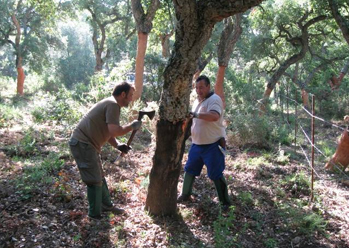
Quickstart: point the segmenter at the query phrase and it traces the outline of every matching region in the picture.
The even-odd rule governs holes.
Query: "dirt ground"
[[[228,146],[225,175],[227,181],[232,202],[230,211],[221,213],[214,185],[207,177],[205,170],[195,181],[193,195],[187,204],[178,204],[178,215],[170,217],[151,217],[144,209],[147,192],[148,176],[151,168],[154,146],[150,145],[115,163],[109,162],[118,154],[114,153],[106,153],[102,155],[106,177],[113,200],[117,206],[127,209],[125,215],[106,214],[101,221],[90,220],[87,215],[86,187],[81,183],[75,163],[69,156],[63,157],[65,166],[60,170],[50,172],[56,179],[55,183],[38,183],[38,187],[25,191],[25,187],[18,191],[18,186],[21,182],[25,164],[6,149],[0,149],[0,247],[252,247],[337,247],[349,247],[349,188],[344,182],[349,175],[325,171],[322,164],[317,165],[317,174],[314,189],[314,200],[310,202],[311,190],[299,179],[286,179],[295,175],[304,175],[308,179],[311,171],[303,160],[290,157],[286,162],[278,160],[280,151],[275,150],[272,157],[266,158],[265,151],[256,149],[244,151]],[[24,135],[19,128],[5,128],[0,130],[0,144],[2,148],[15,144]],[[67,142],[66,138],[56,133],[55,138],[47,141],[42,150],[43,154],[47,154],[60,142]],[[182,188],[182,172],[177,192]],[[305,216],[321,217],[310,219]],[[187,158],[185,153],[183,164]],[[288,149],[283,150],[288,155]]]

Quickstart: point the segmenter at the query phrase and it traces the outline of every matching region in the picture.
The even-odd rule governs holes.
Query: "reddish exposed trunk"
[[[136,22],[138,34],[137,55],[136,59],[135,78],[135,92],[133,96],[133,100],[136,100],[140,98],[143,90],[144,61],[147,44],[148,35],[152,29],[152,22],[155,16],[156,12],[160,5],[160,0],[152,0],[148,2],[149,6],[146,14],[142,5],[141,0],[131,0],[132,6],[132,10],[134,18]]]
[[[17,74],[18,72],[17,81],[17,92],[19,95],[23,95],[24,93],[24,85],[25,75],[23,67],[19,67],[18,69],[17,67]]]
[[[335,154],[332,157],[328,163],[326,163],[325,168],[331,170],[332,170],[334,166],[339,166],[343,167],[343,170],[345,170],[349,164],[349,135],[347,130],[344,130],[339,141]]]
[[[305,107],[309,109],[309,97],[308,92],[304,89],[302,89],[301,92],[302,100],[304,108]]]
[[[147,45],[148,34],[140,32],[138,32],[137,54],[136,60],[135,71],[135,91],[133,97],[133,101],[138,100],[141,96],[143,88],[143,83],[144,65],[144,61]]]
[[[241,21],[242,15],[241,13],[235,15],[233,19],[234,23],[232,22],[232,18],[226,18],[224,21],[224,28],[221,35],[220,41],[218,47],[218,63],[219,67],[217,73],[215,88],[215,93],[219,95],[222,99],[224,108],[226,107],[225,97],[223,84],[224,84],[225,71],[229,63],[230,58],[236,44],[239,38],[242,33]]]
[[[224,84],[224,78],[225,74],[226,66],[219,66],[217,73],[216,80],[215,89],[215,93],[220,96],[223,102],[223,106],[225,109],[226,105],[224,91],[223,82]]]

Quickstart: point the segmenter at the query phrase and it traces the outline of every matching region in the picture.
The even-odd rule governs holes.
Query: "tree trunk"
[[[157,137],[156,144],[167,144],[165,145],[157,145],[153,161],[154,165],[150,174],[150,181],[146,203],[146,207],[153,215],[171,215],[176,213],[177,204],[176,204],[178,179],[182,168],[181,159],[183,155],[184,149],[181,149],[181,145],[183,141],[184,136],[181,122],[173,124],[161,119],[157,124]]]
[[[160,0],[151,0],[149,6],[148,11],[149,12],[145,13],[142,5],[141,0],[131,0],[132,8],[134,19],[135,19],[138,32],[137,55],[136,59],[135,78],[135,92],[133,96],[134,101],[140,98],[143,90],[143,81],[144,65],[145,51],[146,53],[148,35],[151,31],[152,27],[152,22],[155,16],[156,12],[160,5]]]
[[[146,33],[138,32],[137,54],[136,58],[135,73],[135,91],[133,97],[133,101],[138,100],[141,96],[143,88],[143,83],[144,65],[144,61],[147,45],[148,34]]]
[[[173,34],[173,32],[172,32],[168,34],[166,33],[162,33],[164,34],[159,35],[160,37],[162,48],[162,55],[164,58],[168,58],[170,54],[170,39]]]
[[[17,68],[17,74],[18,72],[17,79],[17,94],[22,95],[24,94],[24,87],[25,75],[24,70],[22,66],[18,67]]]
[[[157,139],[155,153],[153,160],[153,165],[150,175],[150,181],[145,208],[153,215],[169,215],[176,214],[177,205],[176,201],[177,195],[177,187],[179,175],[182,167],[182,159],[184,151],[184,133],[182,127],[189,109],[189,100],[193,75],[195,71],[197,61],[203,48],[206,44],[210,37],[214,24],[229,16],[245,11],[249,8],[260,3],[262,0],[228,1],[196,1],[179,0],[174,1],[176,16],[178,20],[176,30],[176,39],[171,56],[164,72],[164,84],[160,102],[159,113],[159,118],[156,131]]]
[[[16,66],[18,75],[17,76],[17,92],[19,95],[23,95],[24,93],[24,85],[25,75],[24,70],[22,66],[23,61],[20,44],[21,34],[21,29],[20,24],[17,19],[15,15],[13,14],[11,17],[12,21],[14,24],[16,28],[16,34],[14,46],[16,55]]]
[[[220,96],[223,102],[223,106],[225,109],[226,105],[224,92],[224,88],[223,86],[225,73],[226,67],[224,66],[219,66],[217,73],[216,80],[215,89],[215,93]]]
[[[224,20],[224,28],[222,32],[218,47],[218,63],[219,67],[217,73],[215,88],[215,93],[219,95],[223,102],[224,109],[226,105],[223,85],[224,83],[225,70],[229,63],[230,58],[234,48],[242,32],[241,22],[242,14],[240,13],[234,16],[234,23],[232,23],[232,19],[229,17]]]
[[[345,18],[345,17],[340,14],[338,4],[336,0],[328,0],[329,5],[333,16],[337,24],[341,30],[344,38],[348,44],[349,46],[349,27],[348,22]]]
[[[208,57],[205,59],[202,57],[199,58],[197,64],[197,65],[192,81],[195,82],[198,77],[199,77],[201,73],[205,68],[210,61],[211,61],[213,57],[213,53],[210,53]]]
[[[309,37],[308,28],[312,25],[326,18],[326,16],[318,16],[308,21],[304,25],[300,22],[298,22],[298,26],[299,26],[301,32],[301,36],[296,38],[301,39],[300,45],[301,43],[301,49],[299,53],[293,55],[283,62],[272,76],[269,81],[267,85],[262,103],[261,107],[260,105],[260,109],[263,113],[266,109],[266,106],[262,106],[267,104],[271,92],[274,88],[276,83],[278,82],[281,77],[291,65],[301,60],[306,54],[309,48]],[[304,17],[304,16],[300,18],[301,19],[305,18]]]

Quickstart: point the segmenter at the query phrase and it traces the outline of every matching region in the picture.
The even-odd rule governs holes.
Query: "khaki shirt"
[[[111,137],[108,130],[108,124],[114,124],[119,125],[120,110],[120,106],[116,102],[115,97],[109,97],[95,104],[81,120],[73,132],[72,137],[82,142],[91,144],[100,154],[101,148]]]

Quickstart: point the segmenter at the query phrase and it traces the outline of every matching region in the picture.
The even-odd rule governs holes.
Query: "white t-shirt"
[[[217,121],[211,122],[196,118],[193,118],[193,121],[191,129],[191,133],[192,143],[199,145],[211,144],[216,142],[222,137],[226,137],[226,133],[223,124],[223,103],[221,99],[218,95],[214,94],[213,95],[201,102],[201,103],[196,99],[192,107],[192,112],[203,113],[213,111],[219,113],[220,117]]]

